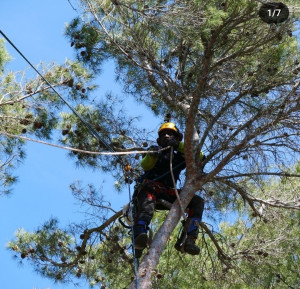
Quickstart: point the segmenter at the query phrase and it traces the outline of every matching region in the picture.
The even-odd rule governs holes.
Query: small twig
[[[233,175],[221,176],[216,176],[215,179],[220,181],[220,180],[245,177],[260,176],[273,176],[290,177],[300,177],[300,174],[294,174],[282,172],[258,172],[254,173],[242,173]]]
[[[83,255],[88,241],[89,240],[92,233],[96,232],[102,234],[104,233],[102,231],[107,227],[113,222],[119,218],[123,213],[123,212],[124,211],[120,210],[103,223],[101,226],[87,230],[84,233],[84,237],[81,245],[79,251],[78,249],[78,254],[71,263],[58,263],[53,261],[51,262],[54,266],[63,267],[68,267],[75,266]]]
[[[17,156],[16,152],[14,155],[7,158],[5,162],[0,165],[0,169],[6,166],[12,162]]]
[[[225,264],[227,266],[229,266],[228,262],[226,261],[230,260],[230,256],[229,258],[224,252],[223,249],[219,246],[218,242],[211,231],[210,230],[203,222],[197,222],[200,227],[204,229],[204,230],[208,235],[215,246],[218,252],[218,256],[221,262]]]
[[[50,88],[52,87],[48,86],[44,88],[38,88],[34,91],[23,96],[17,99],[13,100],[9,100],[5,102],[4,103],[0,102],[0,106],[9,105],[11,105],[15,103],[20,102],[25,99],[28,98],[32,97],[33,95],[38,94],[41,92],[46,91],[52,89]],[[53,85],[51,86],[56,87],[60,85],[61,84],[56,84],[58,85]],[[39,85],[40,86],[43,84]]]
[[[77,12],[77,10],[72,4],[70,0],[68,0],[69,3],[73,10]]]
[[[235,183],[228,180],[220,180],[220,181],[233,189],[240,194],[243,199],[246,200],[256,215],[262,218],[263,217],[260,213],[256,208],[254,204],[254,203],[253,199],[250,198],[245,190]]]

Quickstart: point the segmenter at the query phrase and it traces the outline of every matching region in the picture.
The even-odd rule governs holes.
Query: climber
[[[134,230],[135,252],[138,259],[141,255],[143,250],[147,245],[148,239],[147,230],[153,216],[155,209],[167,209],[161,205],[156,203],[157,199],[162,199],[172,203],[177,199],[175,192],[174,185],[170,171],[170,160],[171,154],[170,149],[159,150],[172,145],[173,149],[172,169],[174,177],[176,183],[179,178],[180,172],[186,168],[184,153],[184,144],[182,140],[183,137],[179,130],[173,122],[166,122],[161,125],[158,131],[159,136],[157,140],[158,146],[152,146],[148,149],[156,153],[147,153],[140,163],[145,172],[141,177],[136,188],[134,196],[135,208]],[[195,245],[195,241],[198,235],[198,229],[197,222],[201,221],[204,208],[204,200],[196,194],[192,199],[188,206],[188,217],[186,221],[190,224],[187,231],[182,233],[175,245],[176,250],[194,255],[199,255],[200,249]],[[201,161],[205,157],[201,151]]]

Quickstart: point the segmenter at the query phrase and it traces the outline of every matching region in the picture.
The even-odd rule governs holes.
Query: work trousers
[[[138,221],[145,221],[149,225],[154,214],[154,210],[167,210],[169,209],[160,204],[157,204],[157,199],[165,200],[170,203],[172,203],[177,199],[176,194],[174,189],[167,188],[165,185],[159,182],[154,182],[146,180],[145,179],[143,188],[138,192],[136,192],[135,197],[136,204],[135,209],[135,223]],[[204,208],[204,199],[197,195],[195,195],[192,199],[187,207],[188,211],[188,218],[199,218],[201,221]],[[179,195],[180,193],[179,189],[178,191]]]

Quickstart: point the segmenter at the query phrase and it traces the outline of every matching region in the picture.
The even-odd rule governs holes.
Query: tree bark
[[[130,289],[151,289],[152,287],[151,277],[155,273],[155,269],[159,262],[159,259],[162,253],[166,243],[170,237],[172,233],[179,221],[181,216],[181,210],[177,199],[172,206],[169,213],[166,218],[164,222],[156,234],[147,253],[145,255],[138,269],[138,278],[137,282],[138,288],[136,286],[136,279],[131,284]],[[185,209],[201,184],[198,181],[197,185],[193,180],[193,176],[192,178],[187,179],[183,188],[180,195],[182,204]]]

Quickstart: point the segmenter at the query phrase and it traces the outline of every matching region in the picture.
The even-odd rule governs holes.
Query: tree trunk
[[[181,212],[178,200],[172,205],[171,209],[164,222],[154,237],[150,247],[148,251],[142,260],[138,269],[138,277],[137,288],[135,279],[131,284],[130,289],[151,289],[152,285],[151,276],[155,273],[155,269],[159,262],[159,259],[162,253],[166,243],[179,221],[181,216]],[[197,190],[199,186],[199,182],[195,185],[193,176],[190,180],[186,180],[185,184],[182,190],[180,195],[183,208],[186,208],[192,198]]]

